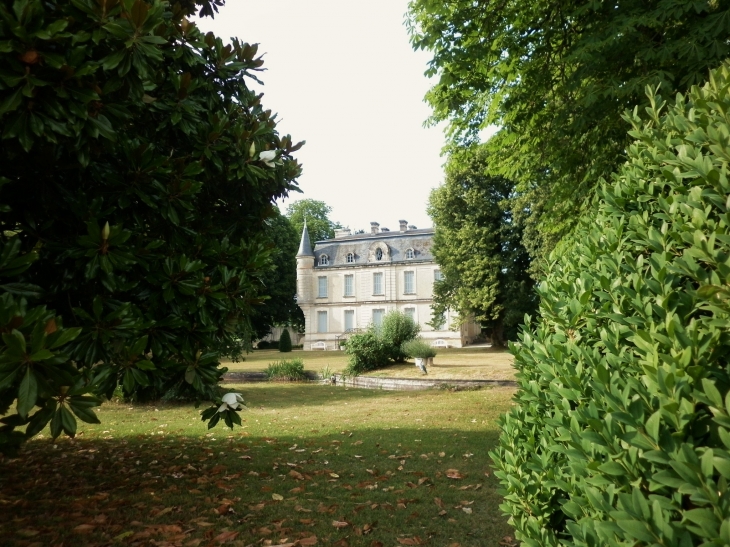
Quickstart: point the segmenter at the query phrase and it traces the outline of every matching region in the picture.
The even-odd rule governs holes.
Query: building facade
[[[469,322],[450,331],[451,318],[448,312],[442,319],[442,325],[436,329],[428,325],[432,318],[433,284],[441,275],[431,253],[434,229],[417,229],[400,220],[399,231],[390,231],[373,221],[370,234],[353,234],[348,230],[337,230],[334,239],[317,241],[313,249],[305,224],[297,257],[297,301],[305,317],[304,349],[338,349],[340,341],[372,324],[378,325],[389,311],[398,310],[412,317],[421,326],[421,336],[428,340],[444,339],[450,346],[459,347],[471,343],[480,332],[479,324]]]

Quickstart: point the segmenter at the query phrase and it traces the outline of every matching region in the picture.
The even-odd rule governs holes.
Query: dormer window
[[[327,255],[325,254],[321,254],[319,257],[319,265],[321,266],[325,266],[329,265],[329,259]]]
[[[410,248],[406,250],[405,257],[407,259],[414,259],[415,257],[414,250],[411,248]]]
[[[375,257],[378,261],[382,260],[383,256],[383,254],[382,249],[378,248],[377,248],[375,253]]]
[[[346,258],[346,262],[349,263],[354,263],[355,261],[355,257],[353,253],[347,253]]]

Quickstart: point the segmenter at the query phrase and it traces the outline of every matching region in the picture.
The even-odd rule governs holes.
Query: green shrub
[[[403,343],[401,347],[402,353],[411,358],[432,358],[436,356],[436,350],[427,342],[421,338],[417,338]]]
[[[280,337],[278,346],[280,352],[292,352],[292,343],[290,335],[287,329],[284,329]]]
[[[365,372],[385,366],[390,362],[388,348],[385,347],[376,329],[370,328],[365,332],[352,335],[348,340],[345,351],[349,356],[349,361],[344,373],[348,376],[356,376]]]
[[[256,349],[265,350],[274,349],[278,349],[279,345],[279,342],[275,341],[270,341],[262,340],[257,343],[257,345]]]
[[[378,329],[378,333],[384,346],[387,350],[388,356],[392,361],[401,362],[405,360],[406,356],[401,349],[402,344],[407,341],[415,338],[420,333],[420,326],[416,323],[407,315],[398,311],[391,311],[384,316],[382,323]]]
[[[728,231],[730,131],[725,113],[730,112],[730,69],[724,64],[703,88],[695,88],[663,113],[661,99],[650,93],[649,121],[643,123],[636,112],[625,118],[632,123],[635,141],[628,151],[629,159],[602,194],[599,209],[581,224],[570,245],[554,254],[552,268],[539,289],[541,320],[525,329],[513,348],[520,386],[514,409],[503,418],[500,446],[492,455],[505,491],[503,508],[510,516],[518,537],[527,546],[729,545],[730,541],[730,505],[727,492],[730,475],[730,316],[730,235]]]
[[[290,360],[281,360],[269,364],[265,370],[267,378],[271,381],[298,381],[305,380],[306,376],[304,372],[304,365],[302,359],[294,359]]]

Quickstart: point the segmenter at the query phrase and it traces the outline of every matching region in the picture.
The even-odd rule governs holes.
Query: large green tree
[[[290,204],[287,209],[286,215],[300,236],[306,219],[306,221],[311,242],[334,238],[334,230],[342,227],[339,222],[333,221],[329,218],[332,208],[324,202],[312,199],[303,199]]]
[[[491,330],[493,342],[496,346],[503,346],[505,338],[513,339],[525,314],[534,312],[537,302],[529,272],[530,259],[522,243],[522,229],[513,221],[508,203],[514,190],[514,183],[504,177],[489,175],[489,153],[485,145],[473,145],[468,147],[452,147],[448,157],[445,183],[432,191],[429,199],[428,212],[434,222],[435,232],[432,252],[441,269],[442,279],[434,283],[434,317],[441,317],[448,308],[457,311],[461,322],[466,321],[473,317]]]
[[[268,298],[254,308],[252,319],[252,338],[259,339],[269,334],[273,325],[285,325],[294,327],[298,329],[304,327],[304,319],[302,311],[296,303],[296,255],[300,239],[300,235],[292,225],[290,221],[276,210],[274,216],[266,221],[266,237],[271,255],[267,274],[264,279],[265,291]]]
[[[261,234],[273,212],[273,201],[289,194],[301,169],[290,154],[298,147],[277,133],[275,118],[248,85],[262,65],[256,46],[238,42],[225,44],[211,33],[203,35],[188,18],[194,14],[211,15],[219,2],[185,0],[171,4],[158,0],[20,0],[0,3],[0,201],[4,206],[0,222],[0,333],[0,416],[0,448],[18,444],[50,423],[52,436],[76,433],[76,420],[97,421],[91,408],[121,385],[128,397],[154,397],[173,387],[193,391],[199,398],[221,402],[215,387],[222,373],[219,357],[242,352],[249,337],[251,311],[265,293],[263,280],[269,258]],[[230,425],[239,418],[224,404],[204,411],[211,426],[222,418]]]
[[[730,5],[727,1],[645,0],[598,1],[590,0],[543,0],[506,2],[501,0],[411,0],[408,19],[413,47],[433,53],[427,73],[438,80],[426,97],[433,109],[432,122],[449,121],[450,136],[458,142],[476,142],[480,130],[493,123],[501,128],[492,143],[491,170],[517,182],[518,194],[512,205],[516,215],[526,217],[526,242],[532,255],[541,258],[573,227],[582,209],[589,202],[599,180],[608,177],[624,160],[628,142],[621,114],[636,105],[645,105],[644,86],[661,86],[665,96],[680,92],[705,79],[709,70],[729,55]]]

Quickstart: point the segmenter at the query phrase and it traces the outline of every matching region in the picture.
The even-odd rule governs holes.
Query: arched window
[[[355,261],[355,257],[353,253],[347,253],[346,258],[346,262],[349,263],[354,263]]]
[[[406,259],[414,259],[415,255],[414,254],[414,250],[410,248],[406,250]]]
[[[382,249],[378,248],[377,247],[375,254],[376,260],[380,261],[383,257],[383,253]]]
[[[321,266],[325,266],[329,264],[329,259],[327,255],[325,254],[321,254],[319,258],[319,265]]]

